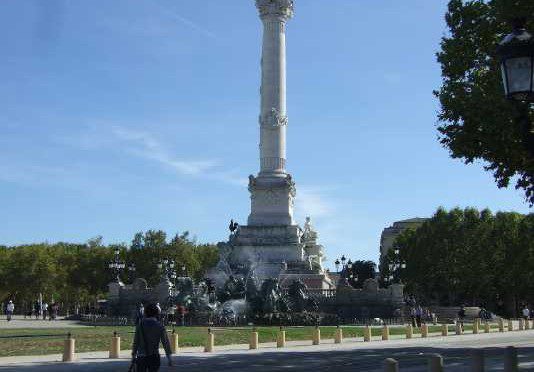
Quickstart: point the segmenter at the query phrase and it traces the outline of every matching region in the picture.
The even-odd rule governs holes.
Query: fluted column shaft
[[[264,29],[262,55],[262,68],[260,130],[260,156],[261,166],[260,174],[285,174],[286,152],[286,127],[287,123],[286,104],[286,59],[285,36],[285,21],[277,17],[263,18]]]

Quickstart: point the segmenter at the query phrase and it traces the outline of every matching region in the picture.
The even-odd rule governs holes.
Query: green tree
[[[358,288],[362,288],[364,282],[368,279],[375,277],[376,267],[376,263],[372,261],[358,260],[351,264],[351,269],[346,268],[349,279],[349,282],[353,287]],[[352,278],[349,276],[352,275]]]
[[[399,235],[394,244],[399,248],[401,259],[406,262],[406,269],[401,272],[401,279],[406,286],[406,291],[417,296],[423,302],[450,305],[470,304],[475,305],[484,305],[501,314],[516,315],[521,303],[532,303],[534,297],[530,290],[534,284],[534,244],[533,213],[527,216],[511,212],[500,212],[494,215],[488,210],[478,211],[472,208],[447,210],[440,208],[433,217],[416,230],[408,230]],[[392,253],[384,258],[381,266],[383,278],[388,275],[388,265],[396,259]]]
[[[461,159],[466,163],[472,163],[478,160],[484,160],[487,164],[484,169],[492,172],[499,187],[507,187],[512,179],[517,179],[515,187],[524,190],[526,199],[534,205],[534,160],[523,145],[522,129],[518,119],[522,110],[529,110],[525,105],[513,104],[505,99],[501,79],[499,61],[496,55],[496,48],[503,36],[511,31],[507,21],[516,16],[530,16],[527,26],[534,31],[534,2],[530,0],[450,0],[445,17],[449,32],[441,41],[441,50],[436,56],[441,65],[443,82],[440,90],[435,92],[441,104],[439,133],[441,144],[448,148],[452,157]]]

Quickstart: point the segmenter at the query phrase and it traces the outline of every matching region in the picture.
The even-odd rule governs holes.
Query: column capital
[[[282,21],[286,21],[293,16],[294,10],[294,0],[256,0],[256,6],[259,11],[260,17],[262,20],[269,19],[277,19]]]

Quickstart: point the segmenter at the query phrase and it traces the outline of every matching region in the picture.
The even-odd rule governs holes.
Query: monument
[[[263,26],[263,38],[261,64],[261,85],[260,90],[261,100],[259,120],[260,142],[260,169],[258,174],[249,176],[249,189],[251,201],[251,211],[246,225],[238,226],[235,222],[231,223],[231,234],[228,242],[219,244],[221,259],[217,269],[233,272],[241,270],[248,272],[252,271],[256,279],[278,278],[282,287],[288,287],[294,279],[300,279],[311,289],[332,289],[334,285],[323,268],[322,262],[324,258],[323,247],[317,243],[317,235],[312,226],[309,217],[303,229],[295,222],[293,214],[296,186],[291,174],[286,170],[286,133],[288,125],[286,102],[286,23],[294,14],[294,0],[255,0]]]

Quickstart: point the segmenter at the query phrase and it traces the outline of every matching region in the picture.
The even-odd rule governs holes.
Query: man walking
[[[527,305],[525,305],[522,311],[523,318],[527,321],[529,320],[530,316],[530,311]]]
[[[48,305],[45,301],[42,305],[42,314],[43,320],[46,320],[47,315],[48,311]]]
[[[14,305],[12,300],[9,300],[8,304],[6,308],[7,321],[11,321],[13,315],[14,309]]]
[[[464,321],[466,316],[466,312],[465,307],[463,304],[458,312],[458,321],[461,327],[462,333],[464,330]]]

